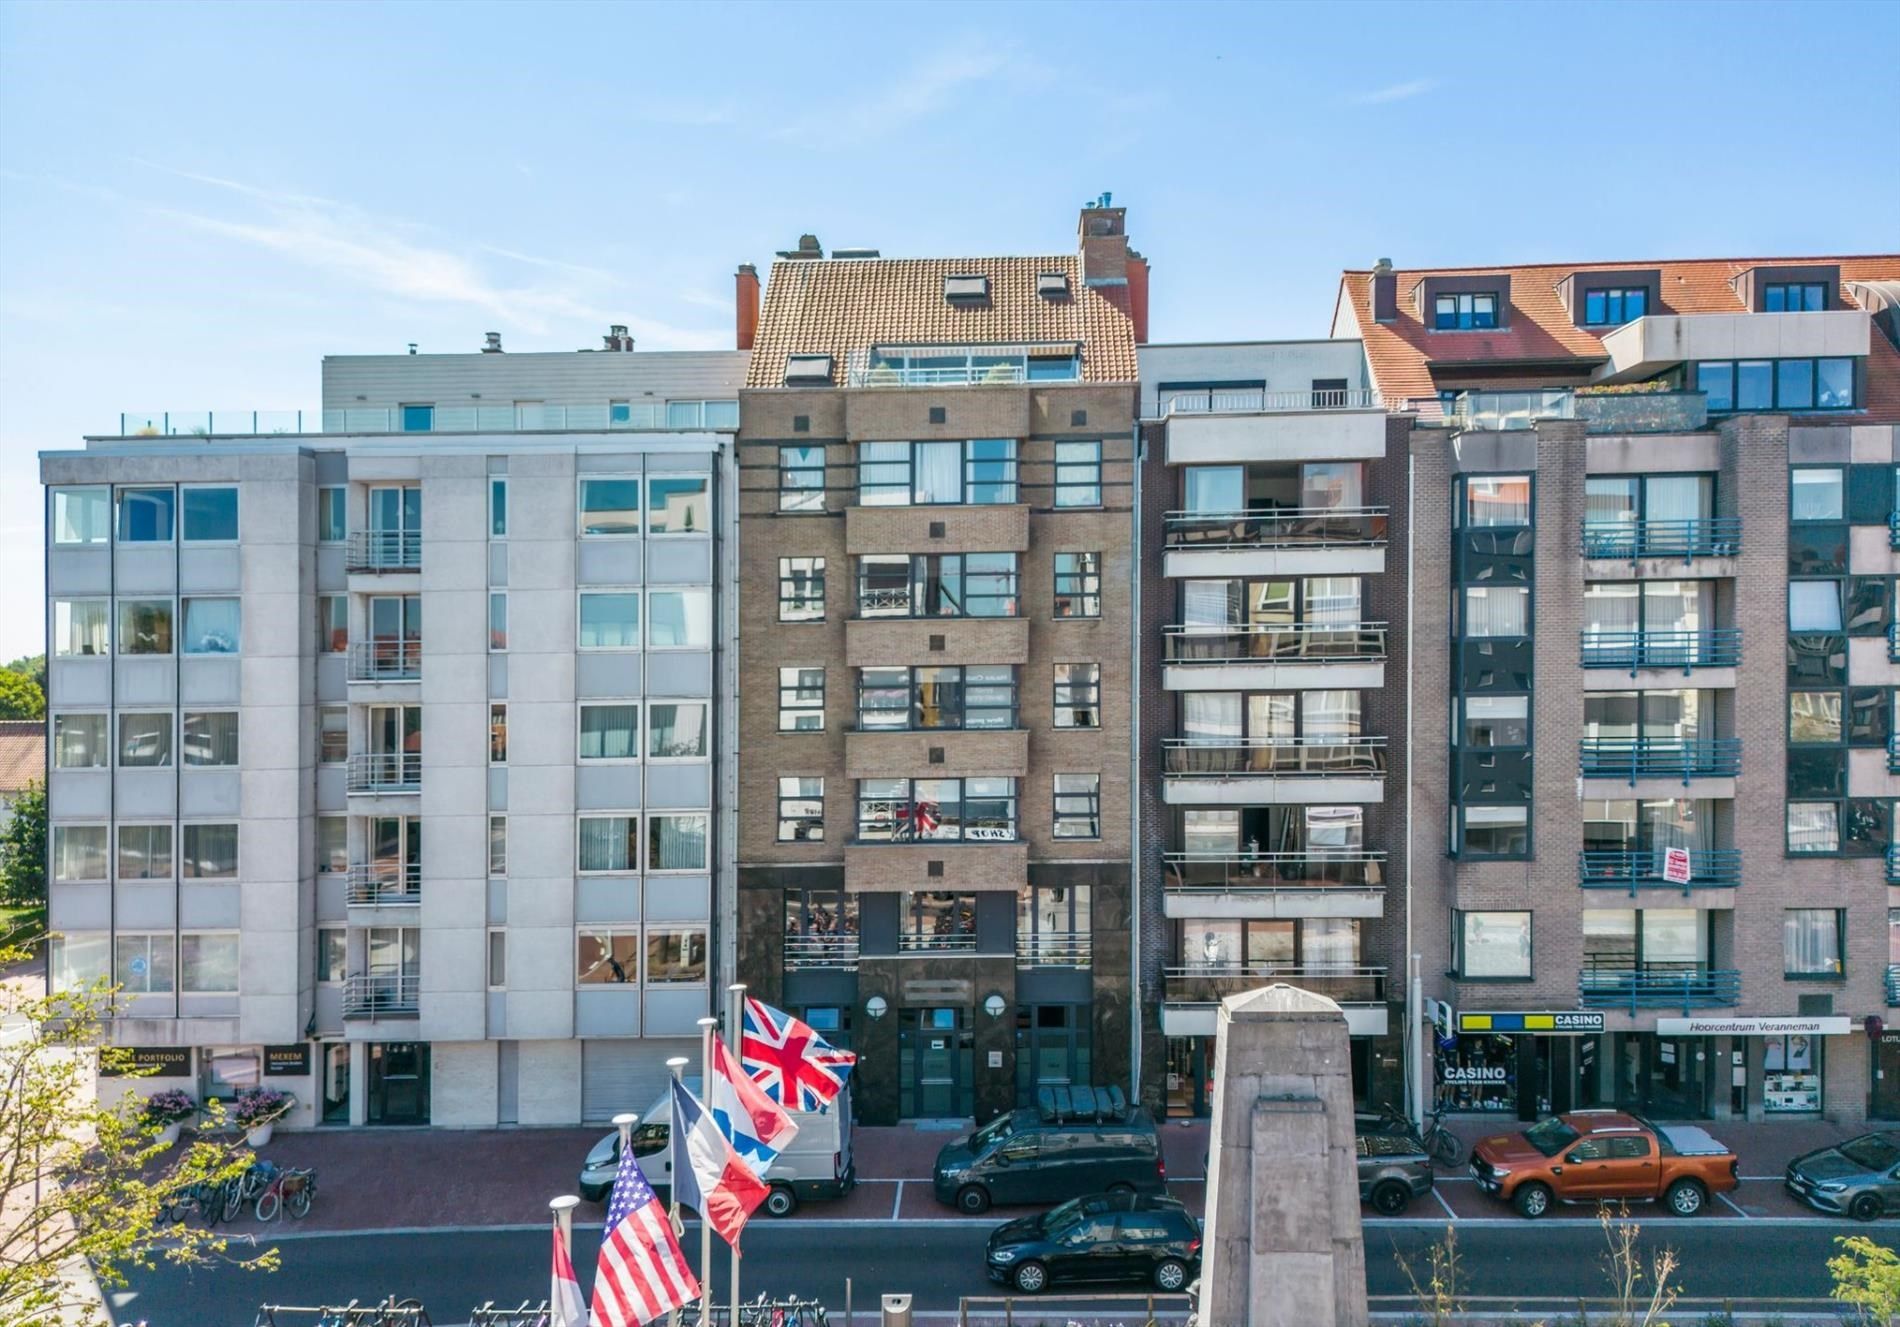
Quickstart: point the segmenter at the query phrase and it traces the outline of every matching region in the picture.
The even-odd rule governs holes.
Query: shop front
[[[1207,1118],[1211,1113],[1216,1056],[1215,1010],[1198,1008],[1163,1006],[1165,1073],[1164,1110],[1169,1118]],[[1355,1106],[1359,1110],[1404,1109],[1405,1099],[1403,1048],[1399,1034],[1403,1016],[1383,1005],[1369,1006],[1351,1005],[1343,1008],[1348,1023],[1350,1060]]]
[[[1457,1014],[1452,1035],[1441,1033],[1434,1062],[1438,1101],[1443,1109],[1531,1120],[1596,1103],[1600,1094],[1599,1040],[1604,1028],[1604,1014],[1590,1011],[1468,1011]]]
[[[1772,1016],[1660,1018],[1655,1039],[1659,1044],[1675,1038],[1705,1041],[1723,1037],[1726,1044],[1726,1102],[1729,1113],[1738,1117],[1772,1119],[1782,1117],[1820,1115],[1827,1107],[1825,1088],[1827,1039],[1855,1032],[1855,1021],[1845,1016]]]

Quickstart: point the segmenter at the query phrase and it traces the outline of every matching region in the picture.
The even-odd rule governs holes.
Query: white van
[[[852,1151],[852,1115],[849,1083],[836,1099],[821,1112],[791,1112],[799,1130],[788,1148],[780,1154],[766,1176],[771,1191],[761,1207],[772,1216],[788,1216],[802,1202],[840,1198],[856,1185]],[[670,1147],[671,1089],[646,1110],[632,1132],[632,1147],[650,1184],[664,1195],[672,1183],[672,1156]],[[603,1137],[588,1153],[579,1177],[579,1195],[589,1201],[604,1202],[611,1189],[619,1162],[618,1130]],[[698,1080],[689,1078],[686,1085],[697,1093]]]

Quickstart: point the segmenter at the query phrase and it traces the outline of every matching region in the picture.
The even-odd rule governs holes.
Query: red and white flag
[[[683,1254],[667,1215],[654,1193],[630,1147],[623,1147],[608,1209],[595,1280],[591,1321],[592,1327],[640,1327],[699,1297],[701,1288]]]
[[[554,1231],[552,1277],[550,1304],[550,1327],[587,1327],[587,1311],[572,1264],[569,1250],[558,1225]]]

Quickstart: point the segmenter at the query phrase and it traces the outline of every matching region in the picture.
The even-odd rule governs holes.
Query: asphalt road
[[[151,1327],[252,1327],[259,1303],[304,1304],[374,1302],[389,1293],[422,1299],[437,1327],[467,1322],[469,1309],[487,1300],[515,1304],[547,1295],[550,1236],[545,1230],[327,1236],[282,1241],[282,1270],[263,1275],[224,1268],[189,1272],[168,1268],[133,1273],[131,1291],[110,1295],[120,1324],[144,1322]],[[859,1323],[873,1323],[878,1292],[909,1291],[918,1310],[954,1310],[959,1296],[997,1293],[981,1269],[985,1228],[927,1225],[830,1227],[764,1222],[749,1233],[740,1285],[748,1298],[762,1290],[821,1299],[841,1323],[845,1275],[852,1275]],[[1643,1224],[1644,1244],[1674,1246],[1683,1258],[1678,1280],[1686,1295],[1750,1297],[1826,1297],[1830,1282],[1824,1266],[1833,1236],[1853,1230],[1900,1244],[1900,1226],[1803,1225],[1655,1220]],[[1594,1223],[1460,1224],[1457,1236],[1474,1295],[1509,1297],[1530,1307],[1548,1307],[1555,1297],[1604,1294],[1602,1234]],[[1394,1254],[1416,1256],[1443,1231],[1420,1222],[1375,1224],[1366,1229],[1370,1293],[1400,1296],[1408,1287]],[[584,1289],[591,1281],[599,1233],[583,1229],[575,1233],[575,1261]],[[715,1285],[724,1290],[727,1254],[715,1240]],[[697,1261],[697,1229],[689,1226],[688,1253]]]

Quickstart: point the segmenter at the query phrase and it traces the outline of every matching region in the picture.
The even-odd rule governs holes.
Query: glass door
[[[413,901],[419,891],[421,834],[419,817],[378,816],[371,818],[369,825],[370,859],[370,878],[380,899],[391,902]]]
[[[382,1043],[368,1046],[368,1123],[409,1125],[428,1124],[430,1115],[429,1048],[428,1043]]]
[[[421,530],[421,493],[419,487],[380,486],[369,489],[369,532],[371,564],[378,567],[411,567],[419,565]]]
[[[367,735],[373,785],[407,786],[419,783],[421,750],[421,706],[371,706],[368,712]]]
[[[321,1118],[324,1123],[347,1124],[349,1120],[351,1075],[350,1070],[351,1046],[346,1043],[333,1043],[323,1047],[322,1071],[323,1087]]]
[[[968,1010],[952,1007],[900,1011],[900,1116],[907,1118],[961,1118],[972,1114],[973,1039]]]
[[[419,667],[422,611],[420,596],[371,596],[368,602],[370,656],[370,672],[375,676],[415,677]]]

